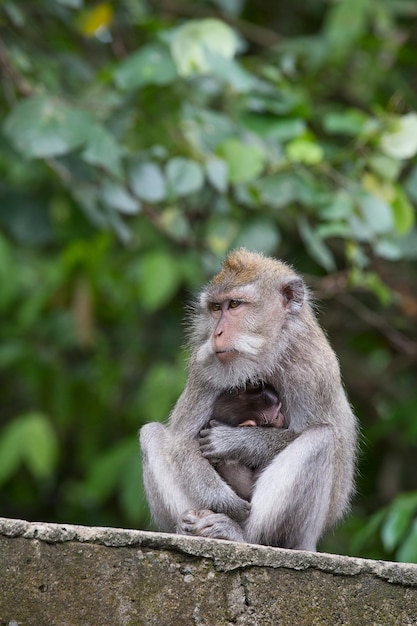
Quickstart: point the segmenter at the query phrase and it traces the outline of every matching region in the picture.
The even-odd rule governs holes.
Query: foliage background
[[[0,2],[1,137],[0,141],[0,514],[30,519],[148,528],[149,520],[141,485],[137,432],[143,422],[165,419],[184,385],[185,358],[181,320],[186,302],[217,269],[225,251],[239,244],[287,259],[305,274],[318,299],[318,314],[340,359],[345,383],[361,424],[358,488],[350,518],[323,542],[322,549],[355,555],[417,561],[417,401],[416,378],[417,334],[417,234],[415,221],[417,197],[417,8],[414,0],[294,0],[290,5],[259,0],[166,0],[89,3],[78,0],[46,0],[26,4],[11,0]]]

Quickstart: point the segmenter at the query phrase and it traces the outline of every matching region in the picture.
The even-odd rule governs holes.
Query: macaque
[[[260,385],[256,386],[250,386],[245,389],[234,389],[221,393],[216,400],[213,408],[212,419],[233,426],[271,426],[280,428],[284,426],[284,417],[280,411],[281,407],[281,403],[275,390],[269,385]]]
[[[284,428],[284,417],[280,411],[281,404],[275,391],[270,385],[259,385],[255,387],[250,386],[246,389],[234,389],[220,394],[215,402],[211,419],[208,425],[213,427],[221,423],[237,427],[253,427],[258,426]],[[226,460],[214,466],[216,470],[240,497],[250,501],[253,487],[263,468],[259,467],[255,468],[247,466],[236,460]]]
[[[227,256],[220,271],[202,291],[190,317],[189,331],[191,351],[186,386],[170,415],[168,424],[150,423],[142,428],[140,438],[142,448],[144,484],[152,516],[159,529],[163,531],[314,551],[322,534],[340,519],[347,510],[352,492],[357,440],[356,421],[343,389],[337,359],[313,313],[308,290],[302,278],[284,262],[241,249],[232,252]],[[259,384],[270,385],[279,395],[285,420],[284,428],[236,427],[216,422],[208,428],[217,397],[226,391]],[[254,485],[250,502],[239,496],[215,469],[217,464],[232,460],[248,467],[263,468]]]

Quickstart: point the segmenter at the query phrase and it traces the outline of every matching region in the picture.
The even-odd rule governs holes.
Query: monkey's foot
[[[239,525],[225,514],[214,513],[213,511],[205,509],[206,510],[191,510],[184,513],[180,519],[177,528],[178,533],[188,535],[193,535],[235,541],[245,541],[242,529]]]

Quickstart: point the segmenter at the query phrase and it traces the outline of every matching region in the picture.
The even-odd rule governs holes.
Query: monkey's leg
[[[326,426],[308,428],[272,461],[262,472],[256,483],[252,499],[252,510],[245,527],[247,542],[296,549],[315,551],[318,541],[324,530],[329,517],[335,477],[335,442],[332,429]]]
[[[142,452],[143,468],[143,478],[145,491],[153,520],[160,531],[168,532],[176,532],[177,521],[182,513],[196,505],[181,487],[181,482],[177,476],[171,453],[171,448],[169,439],[170,435],[166,427],[159,423],[149,423],[142,427],[140,433],[140,443]]]
[[[254,482],[254,474],[253,470],[237,461],[227,461],[214,466],[216,470],[222,478],[240,497],[249,502],[251,498]]]

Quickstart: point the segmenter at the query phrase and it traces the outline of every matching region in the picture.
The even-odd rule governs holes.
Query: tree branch
[[[417,356],[417,343],[390,325],[386,320],[386,318],[378,314],[367,307],[362,303],[349,294],[345,293],[340,297],[340,301],[368,324],[379,330],[386,338],[393,347],[399,352],[412,357]]]
[[[33,96],[33,88],[19,72],[14,65],[8,53],[6,48],[0,39],[0,67],[5,76],[8,76],[19,93],[25,97]]]

